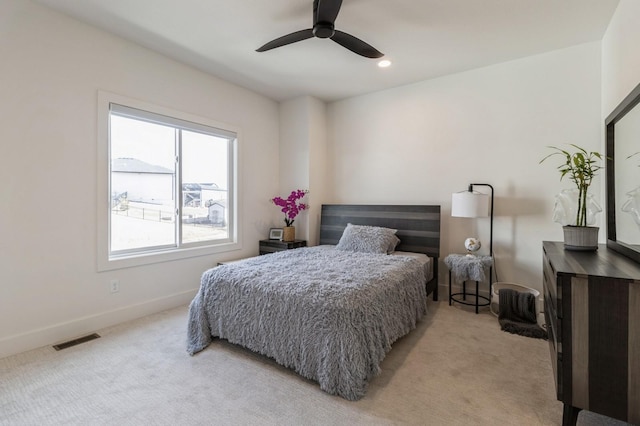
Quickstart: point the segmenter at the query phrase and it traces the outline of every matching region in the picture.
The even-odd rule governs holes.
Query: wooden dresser
[[[563,426],[574,425],[580,410],[584,409],[634,424],[640,424],[640,265],[600,244],[596,252],[565,251],[562,242],[545,242],[543,246],[544,303],[546,321],[549,333],[549,343],[558,399],[564,403]]]

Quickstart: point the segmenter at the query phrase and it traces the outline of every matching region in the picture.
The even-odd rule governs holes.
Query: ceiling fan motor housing
[[[333,23],[323,22],[318,22],[313,28],[313,33],[315,37],[324,39],[325,38],[329,38],[333,36],[335,32]]]

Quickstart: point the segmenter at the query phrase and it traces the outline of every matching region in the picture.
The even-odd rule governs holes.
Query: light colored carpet
[[[382,373],[371,381],[367,395],[360,401],[352,402],[323,393],[314,382],[304,379],[266,358],[222,341],[218,341],[192,358],[185,351],[187,307],[181,307],[99,331],[102,338],[57,352],[48,347],[0,359],[0,425],[272,425],[376,425],[409,424],[450,425],[555,425],[561,424],[562,406],[556,401],[547,342],[501,332],[495,317],[486,311],[478,315],[457,306],[451,307],[445,302],[429,302],[429,314],[412,333],[395,343],[382,365]],[[616,424],[600,417],[580,414],[579,424]]]

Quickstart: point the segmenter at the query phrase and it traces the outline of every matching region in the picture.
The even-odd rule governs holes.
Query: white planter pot
[[[581,251],[594,251],[598,249],[598,239],[599,227],[595,227],[589,226],[585,227],[571,226],[563,226],[564,236],[564,247],[566,250]]]

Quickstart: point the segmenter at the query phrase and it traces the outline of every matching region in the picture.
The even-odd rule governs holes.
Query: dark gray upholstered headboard
[[[440,205],[323,205],[321,213],[320,244],[337,244],[345,228],[348,223],[360,225],[379,226],[397,229],[397,235],[401,242],[395,250],[424,253],[431,257],[438,258],[440,251]]]

